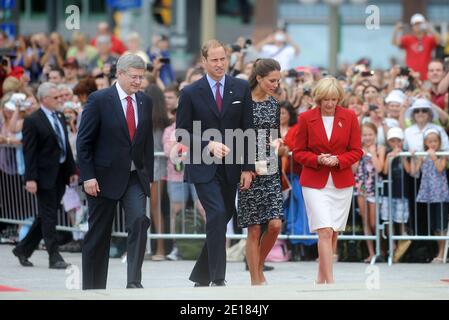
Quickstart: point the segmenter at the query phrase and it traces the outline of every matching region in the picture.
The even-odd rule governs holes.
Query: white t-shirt
[[[291,45],[287,45],[282,48],[272,44],[267,44],[262,47],[260,52],[263,58],[271,58],[277,60],[281,66],[281,70],[287,70],[291,68],[290,64],[295,55],[295,49]]]

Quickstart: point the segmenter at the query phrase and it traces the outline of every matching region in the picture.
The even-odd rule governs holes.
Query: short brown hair
[[[210,39],[212,40],[207,40],[203,45],[201,51],[202,56],[207,60],[209,48],[210,49],[217,48],[222,46],[226,53],[226,46],[221,42],[215,39]]]

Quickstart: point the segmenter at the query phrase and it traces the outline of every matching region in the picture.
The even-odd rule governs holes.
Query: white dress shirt
[[[116,85],[116,86],[119,96],[122,106],[122,108],[126,119],[127,104],[127,100],[128,94],[122,89],[117,80]],[[132,94],[131,97],[134,110],[135,118],[135,123],[137,129],[138,123],[138,117],[137,102],[135,94]]]
[[[127,105],[128,104],[127,99],[128,95],[121,87],[117,80],[116,85],[116,86],[122,106],[123,111],[126,119]],[[131,95],[133,107],[134,108],[135,122],[136,129],[137,131],[138,121],[138,116],[137,103],[136,96],[137,95],[133,94]],[[131,164],[131,168],[130,171],[132,171],[136,170],[136,168],[134,163],[132,160]]]

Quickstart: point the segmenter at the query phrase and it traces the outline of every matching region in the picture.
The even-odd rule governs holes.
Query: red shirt
[[[116,54],[121,55],[127,50],[126,46],[124,45],[122,41],[115,36],[113,35],[111,35],[111,52]],[[92,45],[96,47],[96,38],[94,38],[93,40],[92,38],[91,45]]]
[[[414,35],[405,35],[400,38],[400,47],[406,50],[406,65],[415,71],[420,73],[420,80],[426,80],[427,78],[428,65],[432,58],[432,51],[437,47],[437,43],[433,35],[424,35],[420,40]]]
[[[440,94],[436,94],[431,90],[430,89],[431,99],[432,103],[436,105],[441,108],[441,109],[446,111],[447,109],[447,107],[445,101],[445,97],[447,93]]]
[[[363,155],[361,140],[361,132],[357,117],[353,111],[337,106],[335,112],[332,133],[330,141],[328,140],[321,114],[320,108],[313,109],[300,114],[293,153],[293,159],[303,165],[300,180],[300,184],[305,187],[320,189],[324,188],[331,173],[333,182],[336,188],[346,188],[354,185],[355,181],[351,166],[355,163],[360,160]],[[339,163],[337,167],[331,167],[319,165],[317,161],[318,155],[323,153],[337,156]]]
[[[295,138],[297,133],[298,127],[298,123],[297,123],[288,129],[286,136],[285,134],[284,141],[285,145],[288,146],[289,150],[293,150],[295,146]],[[295,174],[299,177],[301,173],[301,166],[298,162],[294,161],[292,157],[289,157],[289,161],[286,170],[287,173],[290,173],[290,171]],[[292,164],[292,168],[291,165],[290,161],[294,162]]]

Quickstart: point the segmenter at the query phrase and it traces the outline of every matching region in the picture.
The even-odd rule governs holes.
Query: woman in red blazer
[[[342,108],[338,104],[343,98],[344,90],[335,78],[327,77],[319,80],[312,93],[317,107],[301,114],[298,119],[298,128],[293,155],[294,159],[303,165],[300,181],[302,188],[309,224],[310,231],[318,233],[319,270],[316,283],[334,283],[332,268],[333,258],[333,249],[336,245],[338,232],[345,229],[353,194],[354,178],[351,166],[362,158],[361,133],[357,118],[353,111]]]

